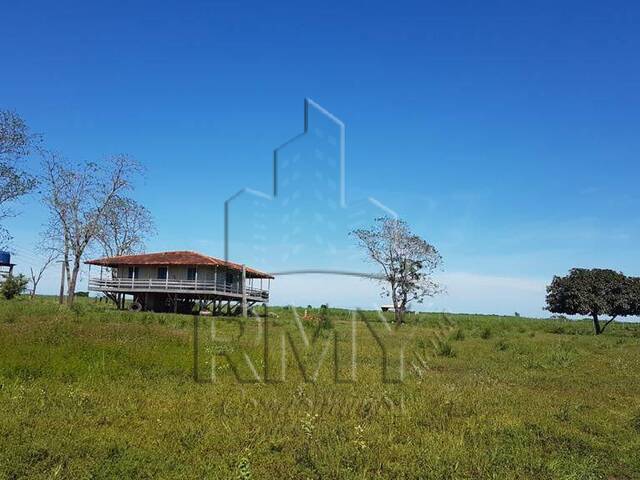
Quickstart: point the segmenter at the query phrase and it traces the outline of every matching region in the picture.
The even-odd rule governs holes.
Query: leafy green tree
[[[5,299],[9,300],[13,298],[17,295],[22,294],[25,290],[29,282],[28,279],[23,275],[21,274],[16,276],[8,275],[3,282],[0,287],[0,292],[4,297]]]
[[[0,246],[4,246],[12,238],[2,223],[6,218],[15,215],[10,206],[13,202],[33,190],[37,180],[20,168],[20,162],[34,150],[39,148],[40,137],[31,133],[28,127],[22,118],[14,112],[7,110],[0,110]]]
[[[546,307],[550,312],[569,315],[588,315],[592,317],[596,335],[601,334],[609,324],[619,317],[640,314],[640,279],[626,276],[622,273],[607,269],[593,269],[573,268],[568,275],[563,277],[555,276],[551,284],[547,288]],[[605,323],[601,325],[601,315],[609,316]]]

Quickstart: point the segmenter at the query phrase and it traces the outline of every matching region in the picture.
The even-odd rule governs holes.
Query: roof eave
[[[122,266],[165,266],[192,265],[190,264],[174,264],[170,262],[166,263],[159,262],[157,263],[138,263],[140,264],[119,262],[116,259],[104,258],[99,259],[87,260],[83,264],[112,268]],[[247,272],[247,278],[251,278],[274,279],[275,277],[271,274],[253,269]],[[226,264],[222,263],[218,265],[206,264],[193,264],[193,266],[214,267],[220,266],[221,267],[226,267],[238,271],[242,268],[228,263]]]

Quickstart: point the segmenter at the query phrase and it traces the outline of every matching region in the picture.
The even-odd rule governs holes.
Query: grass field
[[[291,309],[273,309],[267,337],[259,327],[265,322],[216,319],[216,338],[211,340],[211,318],[199,317],[198,356],[194,363],[194,319],[189,316],[120,312],[83,298],[72,310],[50,299],[0,301],[0,478],[422,478],[621,479],[640,478],[640,325],[612,324],[606,334],[595,338],[588,322],[547,321],[491,316],[422,314],[415,317],[386,343],[388,377],[399,380],[399,341],[405,342],[404,380],[385,384],[382,375],[382,350],[373,333],[384,336],[383,324],[369,312],[370,327],[357,322],[357,372],[355,383],[334,381],[333,360],[338,357],[340,379],[349,378],[353,327],[347,312],[332,309],[322,323],[316,309],[302,323],[312,343],[307,351],[286,344],[286,374],[282,380],[282,338],[301,339]],[[331,346],[314,382],[304,382],[298,362],[312,366],[326,344]],[[272,382],[248,383],[256,374],[264,379],[265,363],[272,371]],[[243,382],[238,382],[226,357],[233,361]],[[209,382],[214,357],[216,382]],[[271,351],[265,362],[262,350],[266,343]],[[195,362],[201,382],[193,381]],[[249,357],[255,373],[244,360]]]

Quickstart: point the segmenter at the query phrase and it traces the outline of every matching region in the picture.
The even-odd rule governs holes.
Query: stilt
[[[243,318],[247,318],[247,304],[246,281],[246,267],[243,263],[242,268],[241,286],[242,292],[242,316]]]

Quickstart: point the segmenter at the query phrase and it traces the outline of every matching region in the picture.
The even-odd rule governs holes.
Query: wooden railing
[[[140,279],[118,278],[107,279],[91,278],[89,281],[89,289],[96,291],[121,291],[178,292],[191,293],[201,292],[215,294],[217,293],[224,294],[243,295],[240,284],[235,284],[219,283],[208,281],[165,279]],[[247,286],[245,290],[248,297],[256,297],[268,299],[269,295],[268,290],[252,288]]]

